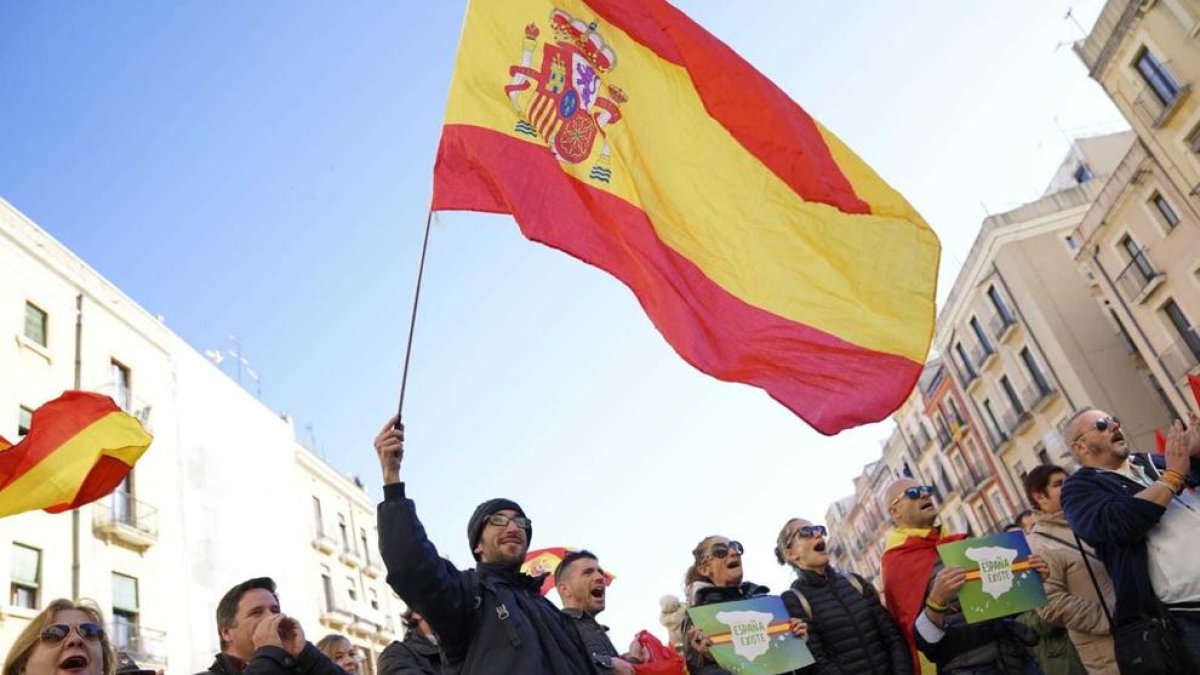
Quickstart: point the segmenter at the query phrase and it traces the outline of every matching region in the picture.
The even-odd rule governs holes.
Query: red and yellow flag
[[[135,418],[120,410],[110,397],[82,391],[70,391],[34,411],[27,436],[12,447],[0,448],[0,517],[40,508],[55,513],[73,509],[107,495],[117,487],[151,443],[152,438]]]
[[[558,566],[567,555],[576,550],[562,547],[552,547],[527,552],[524,562],[521,567],[522,572],[533,577],[546,576],[539,591],[543,596],[548,594],[550,590],[554,588],[556,582],[554,574]],[[605,585],[611,584],[615,577],[605,571],[604,575]]]
[[[630,287],[657,328],[684,359],[712,377],[759,386],[825,434],[884,418],[902,402],[918,378],[932,336],[939,242],[919,214],[846,146],[731,49],[662,0],[513,0],[469,3],[435,169],[433,209],[511,213],[526,236],[606,270]]]

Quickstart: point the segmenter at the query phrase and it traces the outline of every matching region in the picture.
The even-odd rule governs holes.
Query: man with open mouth
[[[595,618],[606,608],[607,577],[594,554],[586,550],[569,552],[561,561],[554,572],[554,579],[563,607],[562,612],[573,620],[590,655],[602,674],[610,672],[616,675],[634,675],[633,663],[639,662],[636,657],[620,654],[607,635],[608,627],[599,623]]]
[[[933,487],[905,478],[894,481],[885,491],[882,502],[896,526],[888,533],[881,563],[886,605],[901,629],[912,642],[915,656],[921,657],[912,664],[916,672],[933,672],[932,667],[941,675],[961,673],[996,675],[1025,675],[1041,671],[1029,648],[1037,642],[1037,633],[1007,617],[968,625],[957,597],[957,592],[966,582],[966,569],[942,566],[937,550],[940,544],[963,539],[967,535],[946,533],[938,524],[938,510],[933,500]],[[1045,575],[1046,565],[1038,556],[1030,556],[1029,563],[1041,574]]]
[[[477,568],[462,571],[442,557],[429,539],[400,478],[404,433],[393,417],[374,441],[384,480],[384,500],[378,505],[379,548],[388,573],[387,582],[406,604],[421,615],[436,634],[444,655],[443,672],[463,675],[595,675],[596,671],[575,625],[539,592],[545,577],[533,578],[520,571],[532,534],[532,523],[516,501],[499,497],[478,505],[467,524],[468,541]]]
[[[1096,551],[1108,572],[1116,594],[1115,608],[1110,608],[1114,625],[1120,627],[1150,620],[1160,623],[1163,649],[1158,649],[1159,656],[1177,659],[1170,672],[1200,673],[1200,541],[1200,504],[1195,489],[1200,482],[1200,417],[1189,411],[1188,427],[1176,420],[1168,436],[1163,454],[1154,456],[1131,452],[1119,420],[1102,411],[1088,408],[1076,412],[1063,429],[1071,451],[1082,467],[1062,484],[1061,505],[1071,528]],[[1133,657],[1126,651],[1120,634],[1116,634],[1115,656],[1123,671]],[[1139,640],[1140,644],[1160,644],[1155,640]]]

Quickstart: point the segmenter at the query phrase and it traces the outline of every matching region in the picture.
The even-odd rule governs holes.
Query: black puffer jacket
[[[912,659],[905,640],[892,618],[883,607],[874,588],[860,577],[851,578],[829,569],[825,575],[802,569],[791,590],[781,595],[791,617],[803,620],[809,624],[808,646],[817,660],[814,669],[815,675],[913,675]],[[806,608],[797,593],[807,601]]]
[[[416,629],[410,629],[402,642],[395,641],[385,648],[378,659],[378,675],[438,675],[442,672],[441,667],[442,659],[440,649]]]

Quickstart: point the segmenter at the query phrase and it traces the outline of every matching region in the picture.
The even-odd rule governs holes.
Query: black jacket
[[[829,568],[827,575],[801,569],[792,590],[781,595],[791,617],[803,620],[809,624],[808,646],[816,661],[813,672],[817,675],[912,675],[912,660],[906,641],[891,616],[883,607],[874,588],[861,577],[857,579],[862,590],[857,589],[849,578]],[[811,616],[796,594],[805,597],[811,610]]]
[[[409,629],[403,641],[394,641],[383,650],[378,661],[378,675],[439,675],[441,671],[442,657],[440,649],[417,630]]]
[[[563,608],[562,613],[570,618],[577,628],[581,638],[595,665],[603,672],[612,671],[612,658],[621,656],[620,652],[615,648],[607,634],[609,628],[601,624],[594,617],[578,609],[570,608]]]
[[[592,664],[574,624],[538,592],[542,581],[520,573],[518,569],[482,564],[475,570],[460,571],[449,561],[440,557],[417,517],[412,500],[405,498],[403,482],[384,486],[384,501],[378,505],[379,548],[387,569],[387,582],[406,604],[421,614],[438,637],[444,658],[443,672],[449,675],[594,675]]]
[[[346,675],[345,671],[334,663],[311,643],[307,643],[298,656],[294,657],[280,647],[268,646],[259,648],[249,662],[243,662],[237,658],[225,653],[217,654],[213,663],[207,671],[202,671],[196,675]]]
[[[1031,629],[1016,622],[1011,616],[968,625],[957,599],[951,601],[950,609],[944,617],[943,636],[937,643],[929,643],[914,626],[915,641],[918,648],[936,666],[939,675],[1025,675],[1042,672],[1029,648],[1037,644],[1037,634]],[[928,599],[933,580],[943,567],[940,561],[934,566],[926,587],[923,603]]]
[[[1116,595],[1115,622],[1119,625],[1135,620],[1141,616],[1156,616],[1162,612],[1150,580],[1146,542],[1148,532],[1158,524],[1166,509],[1154,503],[1132,497],[1146,487],[1133,480],[1112,472],[1083,467],[1067,478],[1062,489],[1062,506],[1071,529],[1092,546],[1111,577]],[[1151,471],[1147,455],[1135,454],[1130,458],[1154,478],[1158,475],[1160,457],[1156,457]],[[1200,460],[1193,458],[1187,483],[1195,487],[1200,471]]]

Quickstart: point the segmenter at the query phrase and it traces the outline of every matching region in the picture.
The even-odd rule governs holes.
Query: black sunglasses
[[[790,545],[791,541],[796,538],[810,539],[818,536],[823,537],[827,536],[827,528],[822,525],[811,525],[798,527],[789,534],[788,544]]]
[[[104,630],[101,625],[89,622],[72,625],[68,624],[53,624],[44,629],[40,634],[41,640],[48,643],[57,643],[67,638],[73,628],[84,639],[90,641],[99,641],[104,635]]]
[[[740,556],[744,553],[744,549],[741,543],[736,541],[732,541],[728,543],[718,543],[713,545],[707,558],[725,559],[731,551]]]
[[[1106,432],[1111,426],[1115,428],[1120,426],[1120,422],[1118,418],[1109,416],[1111,417],[1102,417],[1094,422],[1094,429],[1099,432]],[[1077,441],[1077,440],[1087,433],[1087,429],[1079,433],[1071,442]]]
[[[931,496],[933,490],[932,486],[924,485],[910,487],[904,490],[902,494],[892,501],[889,507],[894,505],[899,502],[901,498],[907,498],[910,500],[915,501],[922,498]]]

